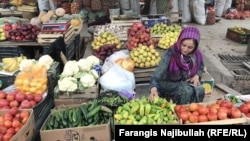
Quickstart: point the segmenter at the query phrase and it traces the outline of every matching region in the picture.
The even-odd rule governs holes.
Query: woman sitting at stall
[[[204,71],[204,67],[202,54],[198,47],[200,39],[200,34],[199,30],[195,27],[190,26],[183,29],[176,43],[167,50],[162,57],[162,59],[159,64],[151,78],[150,91],[149,99],[152,100],[156,96],[164,97],[168,100],[172,100],[175,104],[187,104],[193,102],[202,102],[204,98],[205,94],[204,88],[200,84],[201,76]]]

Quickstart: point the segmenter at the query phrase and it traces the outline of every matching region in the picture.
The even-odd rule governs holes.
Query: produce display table
[[[0,8],[0,17],[8,17],[12,16],[17,17],[22,17],[23,16],[22,12],[18,11],[13,11],[7,10]]]

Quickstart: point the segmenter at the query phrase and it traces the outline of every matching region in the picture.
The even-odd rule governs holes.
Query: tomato
[[[28,109],[32,108],[32,107],[31,103],[27,100],[25,100],[21,102],[20,108],[24,109]]]
[[[12,125],[13,128],[19,127],[21,125],[19,120],[13,120]]]
[[[9,100],[9,102],[14,100],[15,98],[15,94],[11,93],[10,93],[8,94],[7,94],[6,99],[8,102]]]
[[[0,126],[0,133],[5,134],[7,132],[7,128],[3,126]]]
[[[15,116],[18,112],[18,108],[16,107],[12,107],[9,112],[11,115]]]
[[[12,121],[13,120],[13,116],[9,113],[5,113],[7,114],[4,114],[4,120],[7,120]]]
[[[20,119],[20,113],[17,113],[15,116],[16,119]]]
[[[2,99],[6,98],[6,94],[7,96],[6,92],[2,91],[0,91],[0,99]]]
[[[10,133],[6,133],[3,137],[3,141],[9,141],[13,136],[14,135]]]
[[[12,122],[8,120],[6,120],[4,121],[4,125],[7,129],[8,128],[12,127]]]
[[[38,103],[42,101],[43,99],[42,95],[37,94],[37,95],[34,96],[34,100]]]
[[[26,124],[27,121],[29,117],[28,118],[27,116],[22,119],[22,124]]]
[[[15,100],[14,100],[10,102],[9,105],[11,107],[18,107],[19,106],[19,102]]]
[[[9,105],[9,101],[8,101],[5,99],[0,99],[0,107],[10,106]]]
[[[16,94],[15,99],[16,101],[21,102],[26,99],[26,95],[22,93],[20,93],[20,92]]]
[[[4,134],[0,133],[0,141],[4,140],[3,139]]]
[[[17,133],[22,127],[22,125],[19,126],[15,128],[15,133]]]
[[[27,100],[32,101],[30,100],[34,100],[34,94],[29,94],[27,95],[26,96]]]
[[[7,129],[6,134],[9,133],[11,133],[13,136],[15,133],[15,128],[10,127],[10,128]]]
[[[24,119],[22,118],[26,117],[29,117],[30,113],[28,111],[24,110],[20,112],[20,118]]]

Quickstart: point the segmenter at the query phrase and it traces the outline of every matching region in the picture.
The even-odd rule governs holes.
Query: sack
[[[83,0],[82,2],[82,6],[85,7],[91,7],[91,0]]]
[[[191,15],[191,11],[189,5],[189,0],[186,0],[182,1],[184,0],[180,0],[178,1],[179,5],[179,8],[182,12],[183,13],[182,16],[182,22],[185,23],[191,22],[192,18]]]
[[[120,5],[122,10],[129,10],[130,8],[130,1],[128,0],[119,0]]]
[[[135,86],[135,77],[133,72],[130,72],[124,69],[118,65],[115,64],[114,66],[107,71],[109,72],[107,72],[100,77],[99,81],[101,86],[104,90],[105,91],[110,90],[119,91],[117,92],[125,91],[131,93],[136,93],[134,92]]]
[[[37,64],[35,64],[29,67],[24,68],[24,70],[19,73],[16,78],[14,83],[17,90],[18,90],[25,94],[43,94],[47,89],[47,70],[46,66]]]
[[[215,3],[215,8],[216,16],[217,16],[221,17],[223,13],[226,1],[227,0],[216,0]]]
[[[97,11],[102,10],[102,4],[100,0],[91,0],[91,7],[92,11]]]
[[[78,14],[80,11],[80,6],[78,2],[79,1],[73,0],[73,2],[71,4],[70,11],[71,9],[71,14]]]
[[[190,0],[190,5],[189,3],[191,11],[192,14],[190,14],[194,17],[192,17],[195,22],[201,25],[205,25],[206,21],[206,17],[205,8],[204,9],[205,5],[205,1],[203,0]]]

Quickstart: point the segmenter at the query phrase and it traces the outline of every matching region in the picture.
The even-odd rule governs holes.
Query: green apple
[[[0,29],[0,33],[3,33],[4,31],[1,27]]]

